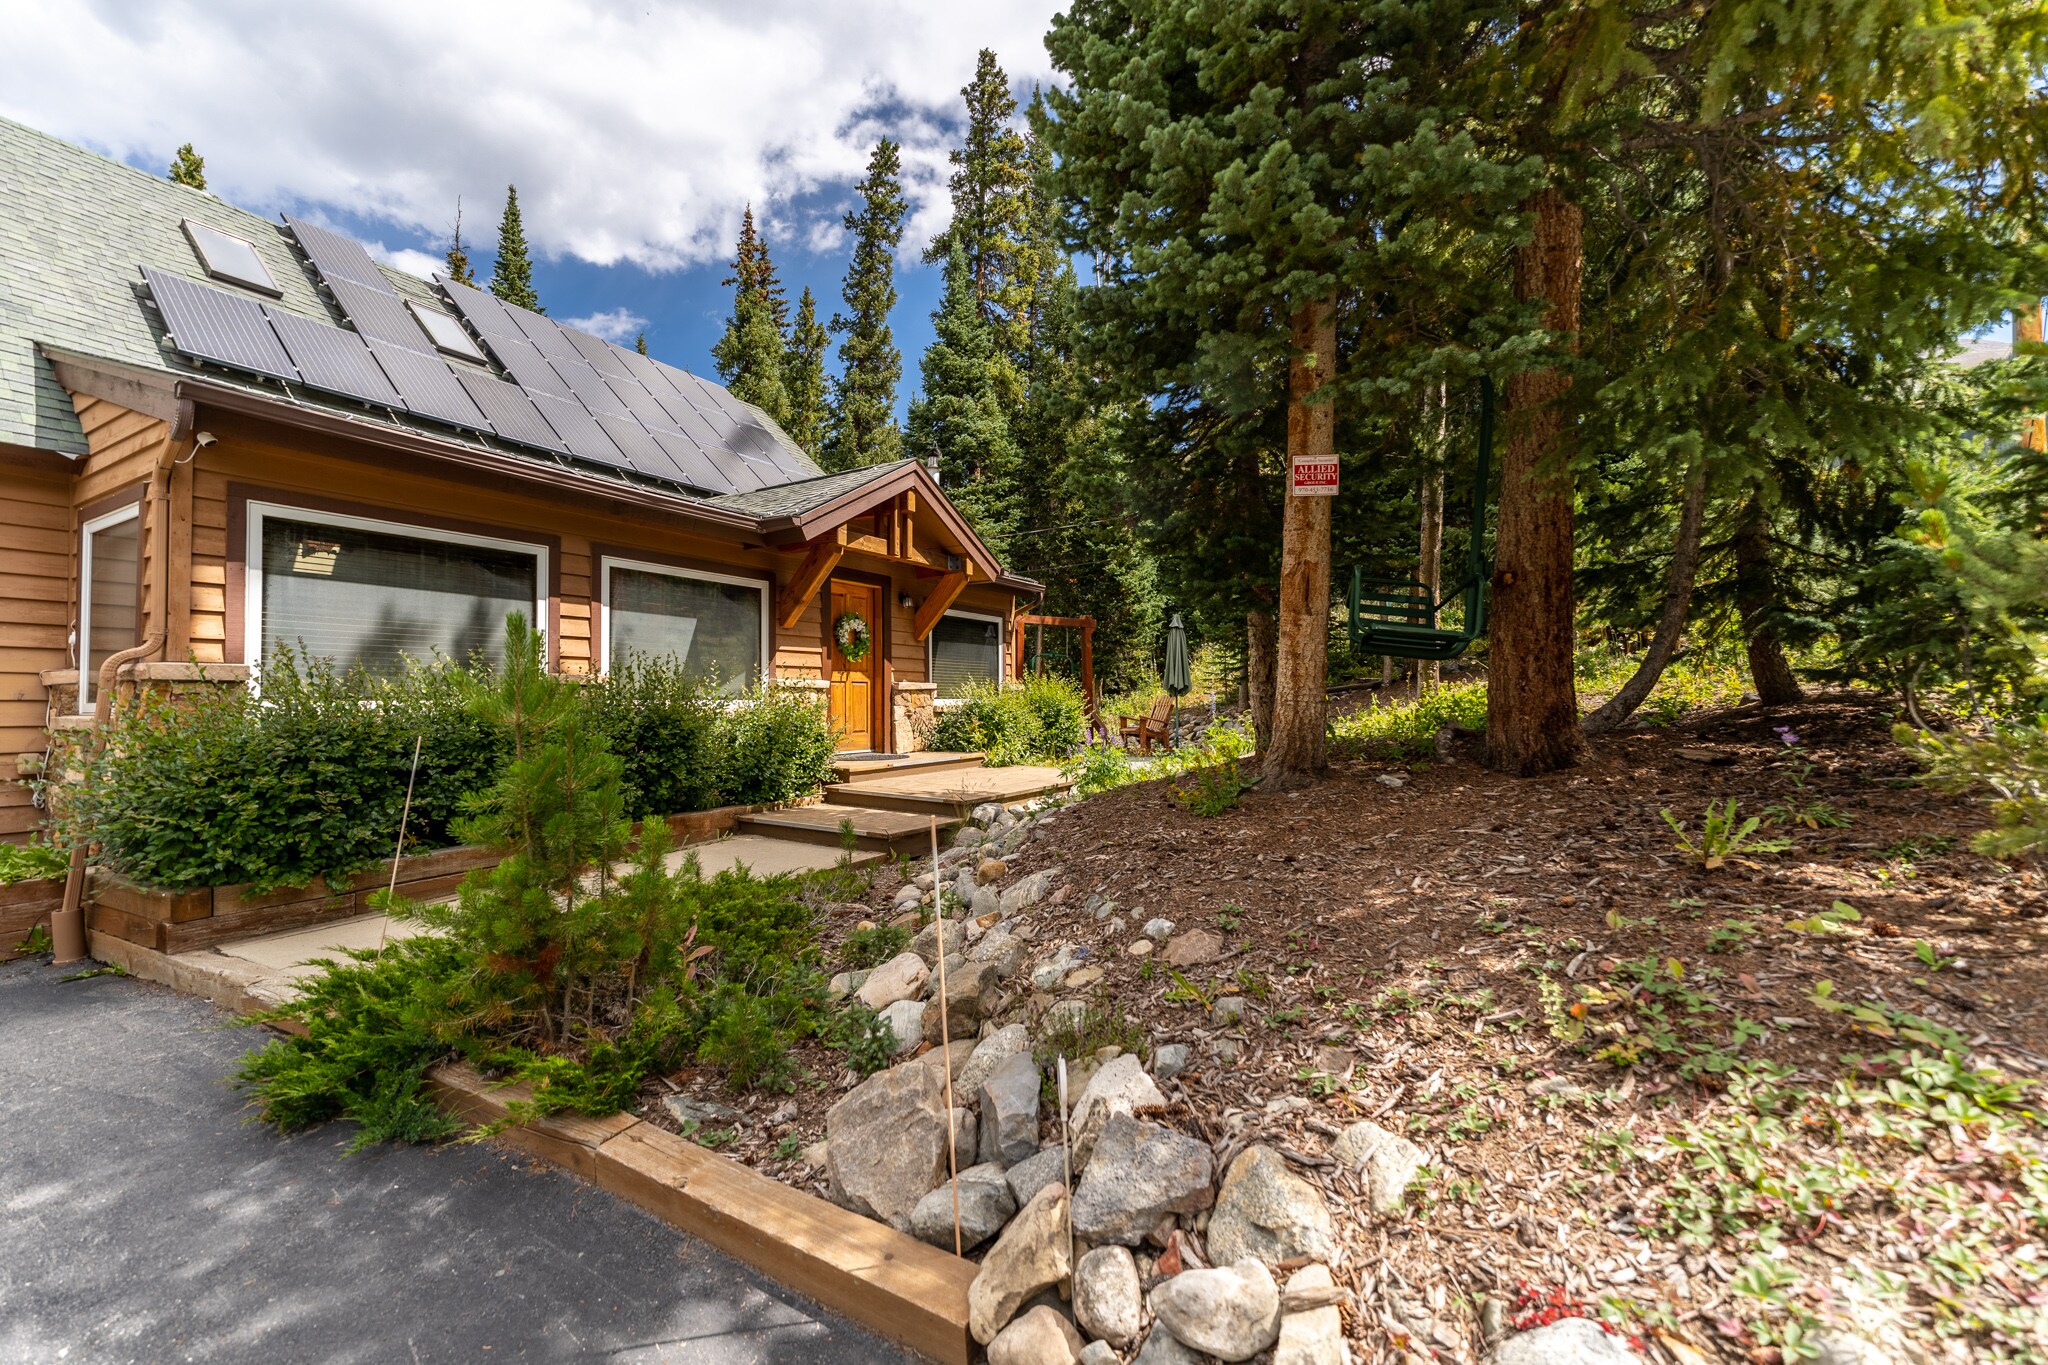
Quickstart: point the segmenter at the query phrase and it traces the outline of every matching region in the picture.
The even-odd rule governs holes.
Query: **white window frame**
[[[611,667],[612,603],[612,572],[615,567],[678,578],[746,587],[756,590],[761,598],[759,675],[752,685],[763,688],[771,681],[772,654],[769,585],[764,579],[610,556],[600,558],[601,605],[599,639],[598,672],[609,673]]]
[[[548,659],[549,643],[548,619],[550,573],[549,548],[544,544],[449,531],[407,523],[339,514],[284,504],[250,500],[245,506],[246,531],[243,646],[244,663],[250,667],[252,683],[258,678],[265,660],[261,657],[263,636],[263,531],[265,522],[272,517],[331,525],[337,527],[532,555],[535,560],[535,599],[532,626],[541,635],[544,662]]]
[[[1006,687],[1011,682],[1009,665],[1010,643],[1006,619],[1002,614],[950,609],[941,614],[941,618],[956,617],[993,623],[998,626],[998,687]],[[935,683],[935,631],[927,637],[927,666],[926,681]],[[961,703],[961,698],[934,698],[933,704],[936,709],[953,709]]]
[[[128,520],[139,519],[142,503],[138,500],[85,521],[81,527],[79,590],[79,611],[76,648],[78,677],[77,706],[79,714],[91,714],[94,708],[97,679],[91,666],[91,645],[92,547],[95,534]],[[139,615],[141,587],[142,548],[138,534],[137,586]]]
[[[253,291],[274,298],[282,298],[284,293],[252,240],[196,219],[187,218],[182,221],[181,227],[200,265],[210,279]],[[210,260],[201,240],[201,232],[210,232],[247,248],[263,277],[261,281],[241,277],[220,268]]]

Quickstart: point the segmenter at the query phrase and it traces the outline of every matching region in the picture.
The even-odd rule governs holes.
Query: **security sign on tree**
[[[1297,453],[1291,459],[1291,494],[1295,496],[1310,496],[1333,497],[1337,496],[1339,481],[1339,463],[1335,454]]]

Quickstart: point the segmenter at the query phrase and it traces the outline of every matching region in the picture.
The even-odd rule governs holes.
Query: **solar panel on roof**
[[[683,481],[690,486],[715,495],[734,491],[733,485],[689,438],[679,433],[656,428],[649,433],[683,472]]]
[[[344,315],[364,336],[421,353],[432,351],[431,344],[400,298],[394,293],[378,291],[346,279],[332,278],[324,281],[340,305]]]
[[[749,491],[785,482],[778,476],[772,478],[764,477],[755,464],[743,458],[724,445],[705,447],[705,453],[720,473],[740,491]]]
[[[503,336],[524,339],[524,334],[501,301],[487,292],[457,283],[437,275],[435,281],[454,303],[458,311],[479,331],[492,338]]]
[[[176,347],[191,357],[258,374],[295,382],[300,376],[257,301],[144,266],[141,270]]]
[[[663,388],[670,387],[662,373],[658,362],[631,349],[618,348],[616,354],[621,363],[649,390],[658,394]]]
[[[605,381],[619,402],[635,418],[647,427],[674,427],[675,423],[665,410],[638,380],[629,376],[610,378]]]
[[[606,377],[628,378],[631,374],[620,356],[620,349],[602,339],[574,328],[563,326],[560,331],[580,353],[586,362]]]
[[[274,307],[264,309],[271,325],[307,386],[384,407],[403,407],[403,402],[360,335]]]
[[[286,215],[284,220],[307,255],[318,269],[323,280],[345,279],[365,287],[389,294],[396,293],[362,245],[354,240]]]
[[[654,477],[675,480],[682,478],[681,469],[645,428],[629,417],[596,414],[596,421],[638,472]]]
[[[436,357],[370,337],[367,344],[402,397],[408,411],[429,418],[486,432],[494,430],[454,375],[448,363]]]
[[[479,372],[452,366],[460,384],[489,420],[501,437],[550,451],[566,451],[567,447],[541,415],[531,399],[520,388]]]
[[[559,361],[553,361],[553,367],[587,408],[595,414],[628,416],[628,408],[595,370],[580,361]]]
[[[559,398],[573,398],[573,391],[535,347],[523,338],[486,333],[488,343],[506,370],[521,387],[532,393],[546,393]]]
[[[571,453],[581,458],[613,467],[631,469],[631,464],[586,409],[576,400],[530,393],[529,397],[561,438]]]

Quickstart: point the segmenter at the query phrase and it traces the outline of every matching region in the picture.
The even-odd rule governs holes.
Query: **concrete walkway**
[[[915,1359],[787,1293],[740,1265],[563,1172],[488,1146],[377,1149],[339,1160],[349,1129],[333,1124],[288,1139],[253,1123],[225,1080],[241,1053],[268,1041],[265,1031],[233,1027],[210,1005],[143,982],[108,975],[65,983],[63,971],[30,959],[0,966],[0,1225],[0,1363],[27,1365],[197,1361],[226,1365],[290,1362],[688,1362],[692,1365],[906,1362]]]

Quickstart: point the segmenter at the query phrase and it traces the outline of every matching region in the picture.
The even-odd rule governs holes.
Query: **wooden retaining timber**
[[[47,926],[52,912],[61,904],[65,882],[63,878],[25,880],[0,886],[0,962],[15,956],[16,946],[29,936],[38,925]]]

